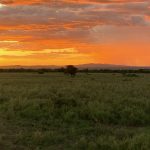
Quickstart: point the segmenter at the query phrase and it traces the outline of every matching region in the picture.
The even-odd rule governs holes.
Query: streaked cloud
[[[18,41],[9,41],[3,40],[5,41],[0,41],[0,43],[18,43]]]
[[[150,61],[139,57],[135,59],[134,56],[128,58],[131,60],[127,60],[124,56],[124,51],[126,51],[126,55],[130,55],[130,52],[134,46],[135,50],[137,46],[139,51],[140,51],[147,55],[147,50],[149,46],[150,34],[150,0],[79,0],[29,0],[31,1],[23,0],[0,0],[0,55],[6,60],[8,56],[13,56],[21,57],[26,56],[34,58],[45,57],[48,61],[51,55],[57,60],[64,54],[66,59],[71,58],[73,54],[77,57],[82,56],[85,63],[92,61],[106,63],[115,63],[126,64],[140,65],[140,60],[143,66],[145,60],[145,65],[150,65]],[[103,56],[108,57],[110,54],[119,61],[106,60],[108,59],[102,60]],[[115,57],[112,53],[122,53],[123,55],[119,55],[122,59]],[[134,45],[132,48],[127,46],[127,50],[124,50],[125,45],[129,45],[127,44]],[[112,49],[108,48],[108,45],[111,45]],[[74,61],[70,61],[71,64],[76,62]],[[49,64],[53,63],[50,59]],[[134,44],[138,42],[138,46]],[[36,59],[35,64],[38,63]],[[88,59],[90,55],[91,59]],[[78,59],[76,61],[78,64]],[[137,59],[139,60],[137,64]],[[57,55],[53,54],[57,53]],[[58,56],[58,54],[62,55]]]
[[[10,50],[12,51],[5,49],[0,49],[0,57],[5,56],[5,57],[8,56],[28,56],[32,55],[45,54],[60,54],[58,55],[63,54],[74,54],[78,52],[73,48],[66,48],[64,49],[47,49],[39,51],[25,51],[19,50],[21,51],[17,50]]]

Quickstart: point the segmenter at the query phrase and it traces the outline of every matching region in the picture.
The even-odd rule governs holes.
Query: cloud
[[[45,55],[50,54],[48,55],[53,54],[61,55],[68,54],[75,54],[78,52],[73,48],[65,48],[63,49],[46,49],[39,51],[30,51],[32,50],[28,51],[24,51],[12,50],[11,51],[6,49],[1,49],[0,52],[0,57],[5,57],[10,56],[14,57],[31,56],[41,54]]]
[[[0,2],[3,4],[18,4],[22,5],[20,4],[24,5],[27,4],[25,5],[34,4],[49,3],[55,3],[55,4],[63,2],[64,4],[65,2],[72,3],[82,3],[80,4],[84,3],[82,4],[89,3],[120,3],[135,2],[143,2],[143,0],[81,0],[83,1],[79,0],[56,0],[58,1],[54,0],[29,0],[31,1],[23,0],[19,1],[21,0],[1,0]]]
[[[44,49],[64,49],[72,47],[81,55],[86,57],[86,54],[89,53],[92,58],[92,53],[100,53],[101,45],[113,43],[115,44],[129,41],[136,42],[148,42],[150,39],[149,35],[150,21],[150,1],[148,0],[106,0],[64,0],[29,0],[31,1],[23,0],[0,0],[1,5],[0,10],[0,49],[4,49],[2,52],[6,54],[5,48],[8,52],[11,51],[10,54],[11,56],[13,52],[19,51],[18,53],[22,54],[24,50],[26,54],[27,53],[31,53],[31,50],[37,52],[36,57],[41,56]],[[63,53],[69,57],[70,57],[69,53],[63,52],[59,54]],[[44,52],[44,57],[45,55],[49,56],[50,55]]]

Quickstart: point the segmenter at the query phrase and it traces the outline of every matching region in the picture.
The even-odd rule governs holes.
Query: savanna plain
[[[83,73],[78,73],[76,77],[72,77],[65,75],[62,73],[47,73],[43,74],[33,73],[1,73],[0,76],[0,149],[3,150],[150,150],[150,74],[139,74],[136,76],[125,76],[121,74],[109,73],[91,73],[87,74]]]

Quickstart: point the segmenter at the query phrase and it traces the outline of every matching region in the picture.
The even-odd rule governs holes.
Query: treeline
[[[82,70],[79,70],[79,72],[90,73],[123,73],[121,74],[130,73],[150,73],[150,69],[138,69],[134,70],[133,68],[133,70],[129,69],[97,69],[91,70],[86,69]]]
[[[40,69],[32,69],[20,68],[14,69],[15,68],[11,69],[0,69],[1,74],[2,72],[15,73],[26,73],[27,72],[32,73],[36,72],[34,73],[38,73],[41,74],[39,73],[43,74],[41,73],[52,72],[63,72],[63,70],[61,69],[44,69],[46,68]]]
[[[121,74],[128,73],[150,73],[150,69],[143,69],[133,70],[135,69],[131,70],[132,69],[128,70],[127,69],[125,70],[117,69],[111,70],[113,69],[96,69],[90,70],[92,69],[88,70],[90,69],[78,69],[77,73],[78,72],[85,73],[89,74],[87,73],[123,73]],[[0,69],[0,73],[28,73],[26,72],[33,73],[37,73],[42,74],[52,72],[65,72],[65,68],[49,69],[44,69],[46,68],[40,69],[28,69],[22,68],[18,68],[16,69]]]

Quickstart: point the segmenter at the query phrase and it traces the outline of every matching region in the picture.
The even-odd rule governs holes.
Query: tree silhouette
[[[68,65],[68,67],[67,65],[64,71],[65,74],[68,74],[72,76],[75,76],[77,72],[77,68],[76,67],[72,65]]]

